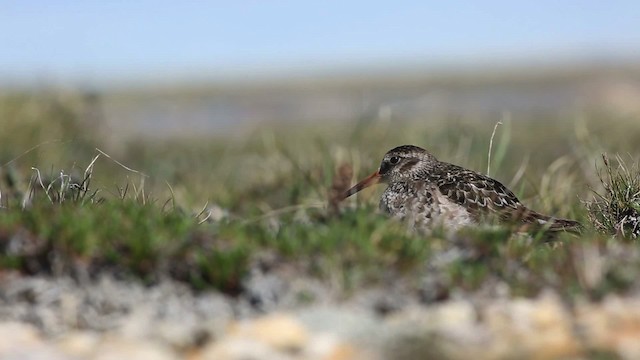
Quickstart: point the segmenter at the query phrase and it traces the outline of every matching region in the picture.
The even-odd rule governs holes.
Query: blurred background
[[[391,3],[363,1],[319,2],[281,1],[198,2],[143,1],[62,1],[0,2],[0,88],[3,92],[50,89],[80,92],[116,137],[219,134],[237,131],[268,122],[298,123],[325,121],[345,122],[373,116],[422,121],[450,116],[467,117],[496,121],[507,110],[515,117],[537,115],[598,108],[628,115],[640,112],[640,4],[636,1],[540,1],[533,3],[494,1],[478,3],[460,1],[440,2],[402,1]]]

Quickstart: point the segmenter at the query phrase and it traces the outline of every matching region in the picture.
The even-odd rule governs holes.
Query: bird
[[[500,223],[516,224],[523,231],[541,230],[555,233],[563,231],[579,234],[583,226],[577,221],[549,216],[537,212],[523,205],[515,194],[500,182],[488,176],[466,168],[439,160],[425,149],[412,145],[402,145],[389,150],[384,156],[377,170],[342,194],[341,201],[368,187],[380,183],[386,183],[387,187],[380,198],[379,209],[395,218],[409,222],[412,228],[423,231],[430,231],[437,227],[456,231],[464,227],[481,225],[495,219]]]

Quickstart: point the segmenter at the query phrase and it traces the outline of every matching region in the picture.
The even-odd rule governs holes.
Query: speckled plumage
[[[426,230],[439,226],[455,230],[462,227],[481,223],[489,218],[496,218],[504,222],[520,224],[525,228],[544,228],[551,231],[579,231],[581,226],[577,221],[555,218],[540,214],[524,206],[513,193],[497,180],[471,170],[455,165],[439,161],[427,151],[417,146],[405,145],[393,149],[385,154],[378,171],[352,188],[344,194],[345,198],[368,186],[381,182],[389,184],[380,201],[380,208],[392,216],[409,222],[411,226],[421,230]]]

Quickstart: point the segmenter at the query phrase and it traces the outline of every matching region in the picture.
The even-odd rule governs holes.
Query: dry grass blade
[[[603,194],[593,190],[594,195],[592,200],[586,203],[590,219],[597,229],[604,233],[615,234],[624,237],[636,238],[640,236],[640,168],[637,162],[630,166],[618,155],[614,158],[618,166],[614,166],[606,154],[603,154],[604,174],[601,168],[598,172],[598,176],[602,184]]]
[[[140,171],[131,168],[125,165],[119,161],[115,159],[105,152],[101,150],[98,148],[96,148],[96,151],[108,158],[118,165],[125,169],[126,170],[140,175],[144,177],[148,177],[149,176]]]
[[[529,154],[527,154],[513,177],[508,186],[510,188],[511,188],[515,187],[522,178],[524,175],[529,163],[530,159],[530,158]]]
[[[52,140],[43,142],[33,146],[25,151],[21,154],[7,162],[2,165],[2,167],[5,167],[13,163],[23,157],[43,146],[46,145],[54,143],[60,143],[63,141],[59,139],[56,140]]]
[[[125,165],[121,162],[115,159],[105,152],[98,148],[95,148],[98,152],[112,161],[124,169],[135,174],[140,175],[140,182],[138,186],[134,183],[128,181],[125,189],[118,188],[119,196],[122,200],[124,200],[128,191],[129,183],[133,188],[133,193],[134,199],[145,205],[147,201],[147,196],[145,192],[145,178],[150,177],[141,171],[137,170]]]
[[[498,126],[504,124],[500,121],[499,121],[495,124],[490,140],[488,153],[487,170],[487,176],[491,176],[490,175],[491,158],[492,154],[493,142]]]
[[[53,200],[49,194],[48,187],[45,187],[39,169],[32,167],[31,169],[36,172],[36,176],[34,180],[37,180],[40,186],[44,191],[47,197],[52,204],[53,202]]]
[[[100,155],[101,154],[97,154],[92,160],[85,170],[84,173],[83,181],[81,185],[83,191],[88,191],[88,189],[93,173],[94,166]]]
[[[85,169],[82,182],[77,186],[77,190],[74,200],[83,202],[87,196],[89,192],[89,188],[93,174],[94,167],[96,162],[100,156],[100,154],[96,155]],[[95,201],[97,195],[100,190],[95,190],[88,198],[91,202]]]
[[[200,212],[195,215],[196,219],[200,219],[203,215],[206,215],[202,218],[203,219],[198,221],[198,224],[201,224],[205,222],[210,218],[211,218],[211,211],[209,211],[207,210],[209,202],[207,201],[203,207],[200,211]]]
[[[167,204],[171,203],[172,205],[172,209],[175,210],[176,208],[175,193],[172,187],[169,183],[170,182],[165,181],[165,183],[167,186],[170,192],[170,198],[168,198],[165,202],[162,207],[162,209],[163,213],[166,209]]]

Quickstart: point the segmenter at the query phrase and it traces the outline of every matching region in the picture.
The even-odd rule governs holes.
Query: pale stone
[[[315,334],[310,332],[293,316],[282,314],[273,314],[258,319],[241,321],[230,326],[226,335],[216,342],[208,344],[198,355],[191,357],[196,360],[239,360],[243,359],[268,360],[357,360],[364,359],[371,360],[377,358],[344,342],[334,334],[324,332]]]
[[[640,299],[624,299],[614,295],[609,295],[599,304],[585,303],[577,305],[575,310],[576,322],[583,335],[585,342],[594,348],[603,349],[616,352],[621,357],[627,359],[640,359]]]
[[[283,314],[274,314],[253,320],[246,320],[234,323],[230,325],[226,334],[222,339],[205,347],[201,353],[200,358],[204,360],[230,359],[269,359],[280,360],[295,359],[297,355],[301,353],[309,340],[310,336],[307,330],[293,317]]]
[[[57,341],[58,348],[67,354],[83,358],[89,356],[100,342],[100,335],[92,332],[75,332],[65,336]]]
[[[549,359],[575,356],[579,353],[580,345],[573,332],[572,322],[569,314],[563,306],[559,298],[551,295],[544,295],[538,299],[517,299],[509,301],[502,301],[489,305],[482,314],[486,324],[489,328],[493,339],[491,350],[498,357],[511,357],[523,354],[536,354],[536,358]]]
[[[244,321],[233,324],[229,330],[229,335],[235,337],[249,338],[275,348],[278,349],[292,350],[301,349],[306,345],[309,339],[309,333],[301,323],[292,317],[284,314],[273,314],[251,321]]]
[[[35,327],[22,323],[12,322],[0,323],[0,354],[19,348],[29,348],[42,345],[43,341]]]
[[[194,357],[199,360],[242,360],[246,359],[261,360],[290,360],[294,359],[293,355],[280,352],[264,343],[247,338],[225,338],[218,342],[211,344],[203,349],[199,356]]]
[[[158,360],[174,360],[179,357],[169,348],[160,344],[140,340],[136,341],[119,338],[114,338],[108,337],[95,347],[94,351],[87,359],[96,360],[110,360],[133,359]]]
[[[465,301],[453,301],[448,303],[404,311],[396,316],[387,324],[390,336],[387,337],[385,350],[388,356],[399,354],[404,360],[419,356],[440,357],[454,359],[494,359],[532,357],[541,359],[570,358],[580,355],[581,345],[574,333],[572,318],[557,296],[544,295],[537,299],[499,300],[475,307]]]
[[[364,359],[370,360],[379,359],[374,354],[368,353],[349,344],[343,342],[336,337],[330,334],[319,334],[314,336],[302,355],[302,359],[335,360],[349,360]]]
[[[5,360],[70,360],[71,358],[67,356],[54,347],[44,341],[33,326],[21,323],[13,322],[0,323],[0,359]]]

